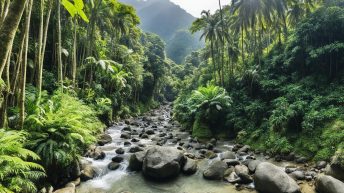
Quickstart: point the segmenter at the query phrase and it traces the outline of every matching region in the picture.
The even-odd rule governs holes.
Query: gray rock
[[[222,180],[224,176],[224,173],[227,168],[227,164],[225,162],[221,161],[213,161],[209,166],[203,173],[203,177],[206,179],[211,180]]]
[[[226,159],[222,161],[224,162],[229,166],[233,166],[240,165],[240,161],[239,161],[235,159]]]
[[[95,169],[89,164],[83,164],[80,177],[81,181],[87,181],[93,179],[96,175]]]
[[[115,152],[118,154],[124,154],[125,152],[126,151],[122,148],[118,148]]]
[[[248,168],[250,173],[255,173],[255,171],[257,167],[260,163],[263,163],[261,161],[257,160],[253,160],[248,163]]]
[[[175,177],[179,174],[183,164],[184,164],[185,160],[184,159],[183,153],[175,148],[169,147],[165,147],[155,146],[148,149],[145,158],[143,162],[143,174],[147,177],[159,180],[167,179]]]
[[[339,157],[337,156],[342,153],[338,152],[337,152],[335,156],[332,159],[330,164],[328,164],[325,170],[325,174],[333,177],[343,182],[344,182],[344,166],[339,162],[341,162]],[[337,150],[340,151],[344,151],[344,150]]]
[[[99,136],[98,144],[101,146],[105,146],[104,145],[112,142],[112,137],[110,135],[106,134],[103,134]]]
[[[283,171],[279,168],[276,166],[272,164],[267,162],[263,162],[258,165],[254,176],[254,180],[256,189],[262,192],[267,193],[301,193],[300,188],[296,182]]]
[[[230,151],[227,151],[220,154],[220,156],[221,160],[228,159],[236,159],[236,156],[234,152]]]
[[[112,161],[118,163],[120,163],[125,159],[121,156],[116,156],[112,158]]]
[[[244,145],[244,146],[240,148],[237,152],[237,153],[241,153],[244,152],[246,153],[252,148],[248,145]]]
[[[53,192],[56,193],[75,193],[75,184],[71,183],[69,183],[65,188],[59,189]]]
[[[316,168],[318,169],[322,169],[326,167],[327,163],[326,161],[318,161],[316,164]]]
[[[144,149],[138,146],[136,146],[129,149],[130,154],[131,153],[135,153],[141,151],[145,150]]]
[[[332,176],[323,175],[318,177],[315,184],[317,192],[322,193],[343,193],[344,191],[344,183],[332,177]]]
[[[117,170],[120,166],[120,164],[116,162],[110,162],[108,165],[108,169],[111,170]]]
[[[125,139],[130,139],[131,138],[131,134],[127,132],[123,132],[123,134],[122,132],[120,138]]]
[[[138,171],[142,170],[143,161],[145,157],[146,153],[147,152],[142,151],[140,152],[139,152],[132,154],[129,160],[129,166],[128,166],[131,171]]]
[[[295,180],[304,180],[305,179],[305,175],[303,171],[297,171],[299,170],[295,171],[289,174],[290,176],[291,177]]]
[[[182,172],[187,175],[191,175],[197,172],[197,162],[195,160],[188,158],[187,157],[186,162],[183,168],[182,167]]]

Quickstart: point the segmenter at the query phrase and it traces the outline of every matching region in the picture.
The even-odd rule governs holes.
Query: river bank
[[[234,193],[241,192],[246,193],[251,192],[255,193],[256,191],[250,164],[253,160],[258,163],[267,162],[277,166],[279,170],[289,174],[290,178],[295,180],[302,193],[315,193],[315,180],[318,175],[324,172],[325,164],[316,166],[309,163],[298,163],[290,161],[284,161],[270,157],[261,153],[252,151],[249,146],[235,144],[231,141],[220,141],[213,139],[206,143],[201,142],[182,129],[178,123],[172,120],[171,115],[171,108],[168,104],[158,109],[153,110],[144,115],[144,116],[122,121],[117,123],[106,131],[105,135],[111,137],[111,139],[101,141],[100,145],[93,147],[82,160],[81,184],[76,188],[76,192],[81,193],[120,193],[124,192],[141,193],[178,193],[182,192],[189,193],[223,193],[227,192]],[[160,182],[147,178],[139,167],[135,172],[130,167],[130,160],[132,156],[156,147],[170,148],[182,151],[186,159],[194,160],[197,168],[193,175],[186,175],[181,172],[177,173],[177,177],[166,181]],[[213,176],[217,176],[216,171],[211,171],[210,177],[205,174],[207,170],[211,170],[211,166],[219,162],[228,164],[228,169],[223,169],[221,179],[214,180]],[[248,181],[243,181],[236,173],[238,168],[242,168],[245,174],[246,169]],[[161,155],[168,157],[162,151]]]

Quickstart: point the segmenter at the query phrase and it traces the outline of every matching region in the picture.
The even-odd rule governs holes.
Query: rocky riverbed
[[[122,121],[109,128],[96,145],[90,148],[81,162],[81,173],[80,178],[82,182],[75,190],[79,193],[120,193],[124,192],[139,193],[232,193],[241,192],[245,193],[252,192],[277,193],[281,192],[290,193],[314,193],[317,185],[318,190],[322,188],[321,193],[344,193],[343,182],[327,176],[323,177],[322,174],[328,164],[324,161],[314,164],[306,163],[306,159],[293,155],[277,156],[272,158],[265,154],[258,152],[253,152],[249,146],[236,144],[230,141],[221,141],[214,139],[207,141],[201,141],[190,136],[189,132],[183,130],[178,123],[171,119],[171,105],[165,105],[158,109],[153,110],[143,116]],[[63,190],[56,191],[60,193],[74,192],[76,183],[71,183]],[[331,187],[332,191],[326,191]]]

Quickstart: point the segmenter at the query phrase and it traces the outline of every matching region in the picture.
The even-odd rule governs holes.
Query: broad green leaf
[[[76,17],[75,16],[78,12],[75,6],[68,0],[62,0],[62,2],[61,2],[65,9],[69,12],[72,17]]]
[[[78,14],[84,21],[88,23],[89,21],[86,15],[83,10],[78,10]]]
[[[84,6],[83,0],[74,0],[75,7],[77,10],[81,10],[85,7]]]

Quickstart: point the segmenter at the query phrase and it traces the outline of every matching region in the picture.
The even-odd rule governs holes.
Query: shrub
[[[48,172],[50,181],[54,184],[58,182],[59,174],[66,174],[68,167],[77,161],[79,156],[85,148],[96,140],[96,134],[103,127],[102,123],[98,120],[96,111],[86,105],[76,98],[63,93],[56,93],[53,97],[44,104],[42,104],[40,113],[31,115],[26,119],[25,126],[26,130],[31,133],[28,144],[28,147],[42,157],[42,163]]]
[[[12,131],[5,131],[4,129],[0,129],[0,192],[10,193],[11,192],[37,192],[37,189],[35,185],[35,181],[45,176],[43,167],[31,161],[36,161],[40,159],[38,155],[31,151],[24,148],[24,144],[26,140],[26,135],[24,132]]]

